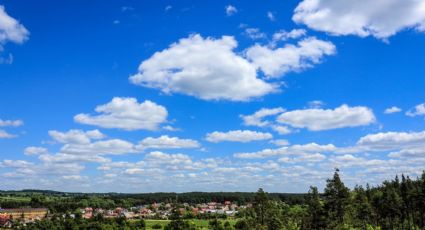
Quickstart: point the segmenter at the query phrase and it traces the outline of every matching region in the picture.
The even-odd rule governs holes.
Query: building
[[[9,228],[13,227],[13,224],[10,218],[8,217],[6,216],[8,215],[0,215],[0,228]]]
[[[31,221],[44,219],[48,213],[48,209],[44,208],[21,208],[19,209],[0,209],[0,215],[9,216],[10,220],[15,220],[20,219],[26,221]]]

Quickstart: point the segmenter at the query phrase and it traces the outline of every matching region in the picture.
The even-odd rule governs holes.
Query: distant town
[[[175,204],[169,203],[151,203],[153,204],[143,205],[128,208],[117,207],[112,209],[108,209],[88,207],[78,209],[75,213],[66,213],[70,218],[74,218],[78,215],[85,219],[90,219],[100,215],[104,218],[114,218],[123,217],[128,220],[137,219],[154,219],[167,220],[171,216],[175,206]],[[177,210],[182,216],[189,216],[210,215],[212,214],[224,216],[233,217],[237,214],[239,209],[244,209],[248,207],[252,207],[251,203],[240,206],[230,201],[226,201],[223,203],[211,202],[192,205],[183,202]],[[4,209],[0,208],[0,226],[4,228],[12,228],[15,222],[23,223],[26,224],[52,217],[55,215],[46,208],[26,208]],[[65,219],[65,214],[62,215]]]

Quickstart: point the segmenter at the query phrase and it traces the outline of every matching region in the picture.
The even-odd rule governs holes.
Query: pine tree
[[[371,204],[370,204],[365,190],[360,186],[361,187],[356,186],[354,190],[354,197],[353,201],[354,213],[354,217],[359,224],[360,222],[360,226],[363,230],[367,228],[367,224],[371,222],[372,216],[372,209]]]
[[[306,203],[308,206],[308,215],[303,227],[303,229],[309,229],[322,230],[326,229],[325,213],[324,212],[322,202],[321,202],[317,187],[311,186],[308,194],[306,199]]]
[[[336,169],[333,178],[327,180],[327,184],[324,193],[325,204],[324,207],[327,214],[327,219],[328,223],[327,225],[328,229],[334,229],[339,226],[343,225],[344,221],[345,211],[346,213],[346,207],[349,201],[349,190],[344,184],[341,180],[339,173],[339,169]]]

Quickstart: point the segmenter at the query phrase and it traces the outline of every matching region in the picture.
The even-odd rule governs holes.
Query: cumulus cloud
[[[231,5],[227,5],[225,8],[226,15],[229,16],[233,15],[238,12],[237,8],[235,6]]]
[[[220,132],[216,131],[211,133],[206,134],[206,139],[207,141],[216,143],[225,141],[236,142],[249,142],[254,141],[271,139],[273,137],[272,134],[247,130],[235,130],[231,131],[225,132]]]
[[[141,63],[138,73],[130,77],[130,81],[134,84],[146,87],[158,89],[165,93],[179,93],[197,97],[206,100],[220,100],[245,101],[253,98],[262,96],[275,91],[277,86],[268,83],[258,78],[256,68],[248,61],[232,51],[238,46],[236,40],[230,36],[224,36],[218,39],[208,38],[204,38],[197,34],[181,39],[176,43],[172,44],[169,48],[155,54],[150,58]]]
[[[243,121],[243,124],[249,126],[253,126],[264,127],[270,125],[270,121],[265,121],[262,119],[269,116],[273,116],[281,113],[285,111],[286,110],[280,107],[276,107],[278,108],[262,108],[251,115],[240,115]]]
[[[334,0],[303,0],[296,8],[294,12],[293,19],[295,22],[304,24],[310,28],[315,30],[327,32],[336,35],[356,35],[361,37],[372,36],[382,39],[387,38],[402,30],[412,28],[419,30],[423,30],[425,23],[425,2],[420,0],[377,0],[373,1],[365,0],[350,0],[346,1]]]
[[[252,159],[259,158],[263,158],[283,155],[290,156],[302,156],[310,154],[315,153],[334,152],[338,148],[331,144],[322,145],[315,143],[310,143],[303,145],[297,145],[287,146],[275,149],[265,149],[260,151],[254,152],[235,153],[233,157],[239,158]]]
[[[0,139],[4,138],[5,139],[13,138],[17,137],[16,135],[12,134],[9,133],[4,130],[1,130],[0,128]]]
[[[297,42],[297,45],[288,44],[283,47],[274,49],[270,47],[257,44],[251,47],[246,50],[246,55],[249,60],[268,77],[279,77],[289,72],[302,70],[311,67],[315,64],[320,63],[325,55],[331,55],[335,54],[336,50],[335,46],[330,42],[320,40],[314,37],[308,37]]]
[[[47,154],[48,152],[48,150],[46,148],[42,147],[31,146],[26,148],[25,147],[24,154],[27,155],[34,155]]]
[[[49,131],[49,134],[55,142],[63,144],[56,154],[50,154],[46,148],[32,146],[25,149],[25,155],[39,155],[39,159],[43,162],[51,164],[77,163],[90,162],[105,163],[111,160],[103,156],[108,155],[120,155],[140,152],[136,145],[128,141],[117,139],[107,139],[106,135],[105,135],[96,129],[87,131],[79,130],[70,130],[66,132],[62,132],[54,130]]]
[[[358,146],[365,147],[369,150],[377,151],[381,151],[398,149],[402,149],[418,147],[425,147],[425,131],[420,132],[390,132],[371,134],[365,136],[361,138],[357,143]]]
[[[286,135],[292,133],[292,131],[289,127],[280,125],[272,125],[272,127],[271,125],[272,129],[281,135]]]
[[[177,137],[170,137],[166,135],[164,135],[157,138],[149,137],[148,137],[139,142],[138,148],[143,149],[170,149],[189,148],[196,148],[200,147],[200,145],[198,141],[190,139],[181,139]]]
[[[168,113],[166,108],[148,100],[141,103],[138,103],[137,99],[131,98],[115,97],[108,103],[103,105],[97,106],[95,110],[100,115],[81,114],[75,115],[74,120],[79,123],[98,126],[104,128],[112,128],[128,130],[130,131],[135,130],[157,130],[160,124],[166,122]]]
[[[411,117],[420,116],[425,116],[425,103],[423,103],[418,105],[406,112],[406,115]]]
[[[138,152],[135,147],[133,143],[124,140],[118,139],[111,139],[107,140],[96,141],[91,143],[77,144],[66,144],[60,149],[60,153],[63,153],[73,155],[118,155]]]
[[[371,109],[362,106],[350,107],[347,105],[343,105],[334,109],[311,109],[295,110],[286,112],[280,115],[277,119],[278,122],[289,125],[293,127],[300,128],[306,128],[312,131],[317,131],[334,129],[348,127],[352,127],[368,125],[375,122],[375,117]]]
[[[322,154],[318,153],[315,153],[311,154],[301,154],[298,156],[290,158],[291,157],[283,157],[278,159],[278,162],[287,163],[297,163],[301,162],[306,163],[315,163],[324,161],[326,158],[326,156]]]
[[[291,143],[287,140],[285,139],[275,139],[277,140],[272,140],[269,142],[275,144],[273,145],[282,146],[287,146]]]
[[[307,33],[307,31],[303,29],[294,29],[290,31],[281,30],[273,34],[272,41],[276,43],[276,42],[289,40],[290,39],[296,39],[305,36]]]
[[[386,114],[390,114],[397,113],[402,111],[399,107],[395,106],[391,106],[393,107],[390,107],[386,109],[385,109],[384,113]]]
[[[51,130],[48,132],[51,137],[56,141],[60,143],[82,144],[86,144],[91,142],[91,140],[96,139],[102,139],[106,137],[105,135],[98,130],[97,129],[93,130],[87,131],[73,129],[66,132],[62,132],[54,130]]]
[[[0,127],[5,127],[9,126],[14,127],[22,126],[23,125],[23,121],[21,120],[4,120],[0,119]]]
[[[8,15],[5,10],[4,6],[0,5],[0,53],[3,49],[3,45],[8,42],[11,42],[20,44],[24,42],[28,39],[29,33],[27,29],[15,19]]]
[[[65,164],[74,163],[92,162],[99,163],[103,163],[110,162],[110,159],[105,158],[101,156],[95,155],[76,155],[61,153],[53,155],[47,154],[43,154],[39,156],[39,159],[43,162],[53,164],[60,164],[67,163]]]

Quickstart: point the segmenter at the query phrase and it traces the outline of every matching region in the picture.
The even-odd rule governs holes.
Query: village
[[[223,203],[213,202],[197,204],[191,204],[185,203],[179,204],[177,209],[174,207],[177,205],[170,203],[155,203],[127,208],[117,207],[113,209],[106,209],[90,207],[76,209],[74,213],[60,214],[64,217],[75,218],[80,217],[86,219],[90,219],[100,215],[103,218],[114,218],[123,217],[128,220],[135,219],[153,219],[166,220],[176,211],[181,215],[190,218],[198,217],[202,215],[206,218],[210,216],[233,217],[237,214],[239,210],[252,206],[251,204],[243,205],[240,206],[230,201],[226,201]],[[30,223],[57,215],[59,213],[52,213],[46,208],[26,208],[4,209],[0,208],[0,228],[12,228],[14,224],[18,222],[25,224]]]

